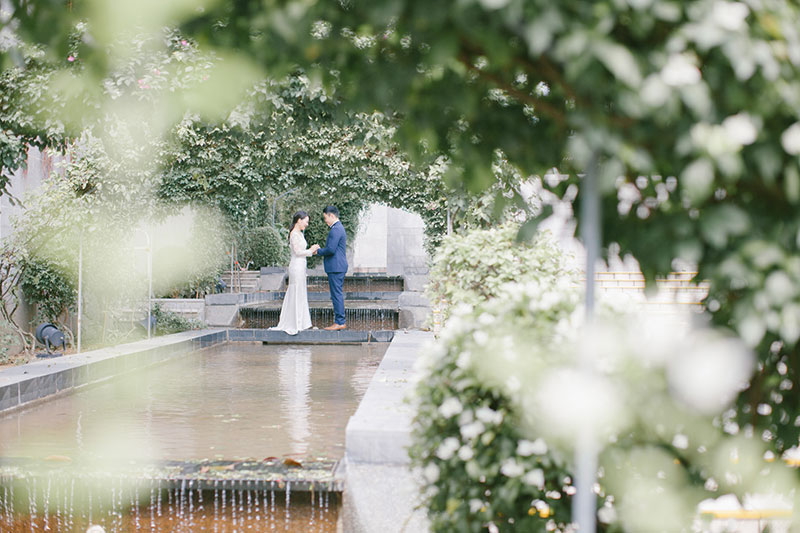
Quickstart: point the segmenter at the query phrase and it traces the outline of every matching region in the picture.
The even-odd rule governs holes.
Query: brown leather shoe
[[[343,330],[347,328],[346,324],[331,324],[333,325],[324,328],[324,330],[332,331],[336,331]]]

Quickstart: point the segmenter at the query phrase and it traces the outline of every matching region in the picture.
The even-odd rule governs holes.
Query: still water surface
[[[234,343],[216,347],[138,372],[118,377],[101,384],[0,417],[0,457],[37,457],[60,456],[93,460],[163,460],[230,459],[282,457],[338,459],[343,455],[345,426],[362,398],[388,344],[354,346],[330,345],[311,346],[265,345],[253,343]]]

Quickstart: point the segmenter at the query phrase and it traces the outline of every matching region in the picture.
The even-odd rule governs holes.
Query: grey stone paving
[[[410,440],[411,423],[413,412],[405,400],[413,386],[413,366],[425,343],[434,338],[431,333],[417,331],[397,332],[358,409],[349,422],[346,431],[345,474],[345,488],[343,518],[344,532],[360,533],[423,532],[428,531],[428,522],[422,511],[416,509],[418,490],[411,475],[407,450]]]

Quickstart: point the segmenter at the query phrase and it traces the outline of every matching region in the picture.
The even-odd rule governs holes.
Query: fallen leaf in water
[[[70,457],[62,455],[51,455],[44,458],[45,461],[55,462],[70,463],[73,461]]]
[[[266,458],[262,460],[265,462],[275,462],[279,460],[278,457],[270,456],[271,457],[266,457]]]
[[[283,461],[283,464],[288,467],[296,467],[301,468],[302,464],[299,462],[291,458],[286,457]]]

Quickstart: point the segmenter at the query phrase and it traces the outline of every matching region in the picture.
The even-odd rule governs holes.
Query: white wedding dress
[[[296,231],[290,235],[290,244],[291,258],[288,270],[288,285],[283,302],[278,325],[272,329],[284,331],[290,335],[294,335],[301,331],[312,327],[307,294],[306,264],[307,258],[312,255],[312,251],[307,248],[307,244],[302,232]]]

